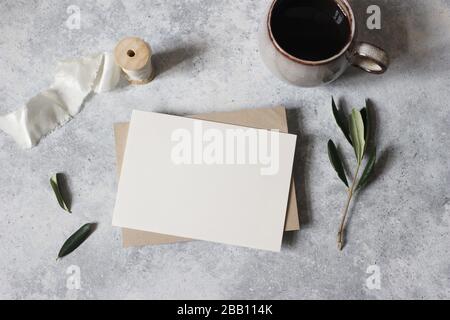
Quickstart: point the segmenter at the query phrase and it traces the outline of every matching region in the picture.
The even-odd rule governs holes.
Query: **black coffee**
[[[342,10],[334,0],[278,0],[274,6],[270,23],[275,40],[284,51],[302,60],[315,61],[325,60],[335,55],[341,51],[349,41],[351,30],[350,24],[348,19]]]

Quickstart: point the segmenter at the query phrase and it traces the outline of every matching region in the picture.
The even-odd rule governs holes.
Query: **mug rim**
[[[314,61],[301,59],[294,56],[286,51],[279,45],[274,36],[272,31],[271,22],[272,13],[275,5],[279,0],[273,0],[268,14],[266,23],[267,25],[270,40],[277,50],[286,57],[291,60],[298,63],[313,66],[326,64],[335,60],[339,58],[346,53],[353,41],[355,36],[356,27],[353,10],[347,0],[333,0],[341,9],[343,11],[350,23],[351,29],[350,35],[346,44],[338,53],[326,59]]]

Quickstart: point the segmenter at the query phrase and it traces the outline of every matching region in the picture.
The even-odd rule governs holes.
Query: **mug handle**
[[[369,73],[377,74],[381,74],[385,72],[388,68],[389,64],[389,58],[386,52],[382,49],[376,46],[369,43],[363,42],[357,42],[351,51],[350,58],[350,63],[355,66]]]

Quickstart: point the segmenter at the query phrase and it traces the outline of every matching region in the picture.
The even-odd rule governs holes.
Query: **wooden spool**
[[[136,84],[140,85],[148,83],[153,79],[154,75],[153,67],[151,61],[152,51],[150,45],[140,38],[134,37],[128,37],[121,40],[115,47],[114,54],[116,62],[122,69],[127,76],[128,80],[131,84]]]

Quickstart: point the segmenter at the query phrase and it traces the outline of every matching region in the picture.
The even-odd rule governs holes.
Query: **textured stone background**
[[[0,13],[0,113],[13,110],[51,83],[55,61],[114,48],[115,43],[124,36],[135,35],[148,39],[154,49],[159,75],[150,85],[138,87],[124,87],[111,93],[92,96],[77,117],[29,151],[20,150],[6,134],[0,133],[0,298],[89,298],[189,298],[198,299],[221,298],[351,298],[450,298],[450,150],[449,146],[450,122],[449,106],[450,94],[450,0],[352,0],[361,27],[360,37],[385,47],[392,57],[392,67],[386,75],[374,77],[352,68],[334,85],[313,89],[296,88],[276,80],[264,67],[259,57],[256,33],[269,1],[200,0],[180,1],[32,1],[2,0]],[[131,108],[182,114],[279,105],[289,107],[290,127],[300,136],[295,170],[303,228],[299,233],[286,235],[282,252],[278,254],[204,242],[195,242],[122,250],[119,230],[110,226],[116,186],[112,123],[129,119]],[[331,95],[345,102],[346,107],[362,106],[366,97],[372,99],[377,111],[380,157],[377,178],[359,197],[353,208],[348,235],[349,242],[344,252],[337,252],[335,235],[346,194],[327,160],[326,143],[330,137],[336,138],[348,155],[353,155],[341,137],[330,112]],[[99,229],[80,249],[61,261],[55,262],[55,257],[63,241],[82,224],[89,221],[99,221]],[[48,183],[49,176],[58,170],[67,173],[73,196],[73,215],[67,215],[59,209]],[[366,7],[377,3],[382,9],[382,30],[370,31],[365,28]],[[81,30],[69,30],[65,25],[67,7],[73,3],[81,8]],[[66,270],[71,264],[81,267],[82,290],[67,290]],[[367,267],[376,264],[381,269],[381,290],[370,290],[366,287]]]

